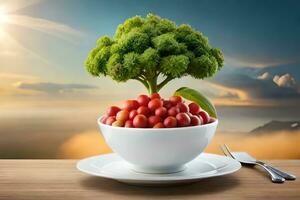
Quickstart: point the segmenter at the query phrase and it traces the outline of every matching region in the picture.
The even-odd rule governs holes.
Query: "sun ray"
[[[51,66],[51,63],[45,58],[41,56],[37,53],[25,47],[19,42],[7,33],[5,31],[1,31],[3,32],[0,32],[0,37],[2,37],[2,39],[0,38],[1,40],[5,40],[5,43],[1,43],[0,48],[0,52],[7,51],[9,52],[11,50],[16,53],[17,52],[24,54],[28,54],[27,55],[39,60],[44,64],[47,66]]]
[[[8,55],[11,56],[17,56],[21,55],[25,57],[29,57],[40,60],[44,65],[49,66],[53,65],[45,58],[38,53],[40,52],[35,52],[31,49],[27,48],[23,45],[15,38],[9,33],[14,29],[7,29],[6,31],[6,26],[15,25],[26,28],[41,32],[75,44],[79,44],[83,39],[84,34],[80,31],[73,28],[65,24],[48,20],[46,19],[38,18],[25,15],[19,15],[15,13],[15,11],[40,2],[40,0],[28,0],[24,1],[14,0],[1,0],[0,5],[0,56]]]
[[[4,30],[5,25],[9,22],[9,15],[7,14],[5,9],[1,7],[0,8],[0,37],[1,39],[1,35],[4,33],[2,33]]]
[[[31,29],[39,31],[44,33],[49,34],[54,36],[71,42],[78,43],[78,40],[82,39],[82,38],[84,34],[80,31],[76,30],[69,26],[61,23],[55,22],[49,20],[22,15],[9,15],[9,23],[25,27]]]
[[[7,13],[11,13],[17,11],[21,9],[38,3],[42,1],[40,0],[21,0],[23,1],[19,0],[1,0],[0,8],[5,8],[5,10]]]

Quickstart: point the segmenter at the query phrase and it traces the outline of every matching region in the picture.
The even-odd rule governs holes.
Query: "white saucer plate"
[[[219,155],[203,153],[192,161],[186,164],[185,170],[176,173],[166,174],[152,174],[140,173],[132,170],[130,165],[116,154],[112,153],[98,156],[91,157],[81,160],[77,164],[77,169],[85,173],[92,175],[106,178],[111,179],[130,184],[140,185],[177,184],[195,182],[201,179],[212,177],[221,176],[232,173],[242,168],[239,162],[231,158]]]

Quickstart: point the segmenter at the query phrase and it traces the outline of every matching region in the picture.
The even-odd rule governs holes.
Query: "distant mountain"
[[[262,126],[256,128],[249,132],[252,133],[266,133],[280,131],[295,131],[300,130],[300,121],[280,121],[274,120],[267,123]]]

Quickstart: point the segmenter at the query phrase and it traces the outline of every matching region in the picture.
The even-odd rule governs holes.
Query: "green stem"
[[[158,91],[163,87],[170,81],[173,79],[172,77],[168,76],[167,78],[157,85],[157,89]]]
[[[149,86],[148,92],[150,93],[148,94],[152,94],[158,92],[157,87],[157,77],[156,77],[152,78],[152,79],[147,81]]]
[[[149,92],[149,86],[147,82],[147,81],[144,80],[138,77],[137,77],[134,79],[142,83],[147,89]]]
[[[157,92],[160,91],[161,88],[165,86],[168,82],[172,80],[173,78],[169,76],[164,80],[161,83],[157,84],[157,80],[158,76],[156,76],[150,79],[145,79],[147,78],[143,76],[134,78],[136,80],[142,83],[147,89],[149,94],[152,94]]]

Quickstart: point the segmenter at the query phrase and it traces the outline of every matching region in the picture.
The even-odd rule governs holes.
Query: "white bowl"
[[[200,155],[210,142],[214,135],[219,120],[209,124],[189,127],[153,129],[149,128],[134,128],[114,127],[101,123],[101,117],[98,121],[99,126],[107,144],[111,147],[111,149],[131,165],[134,171],[146,173],[171,173],[184,170],[185,164],[191,161],[199,155]]]

